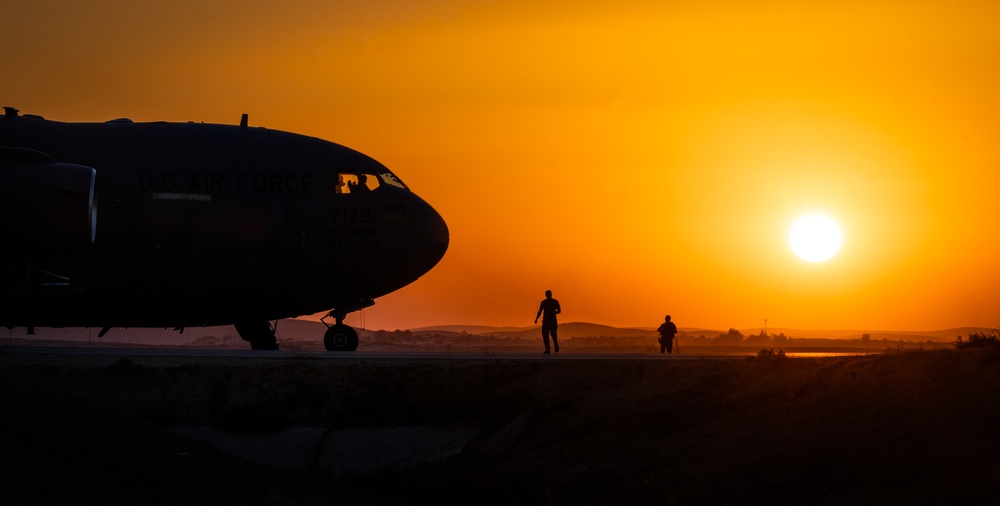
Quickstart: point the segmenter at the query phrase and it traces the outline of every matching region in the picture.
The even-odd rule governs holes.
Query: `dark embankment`
[[[762,503],[772,504],[993,503],[1000,501],[1000,352],[940,350],[854,358],[673,361],[592,361],[558,357],[551,361],[477,360],[363,362],[294,360],[244,364],[150,366],[128,360],[97,367],[5,363],[0,375],[4,458],[0,486],[15,503],[62,502],[84,504],[115,503],[174,504],[190,501],[218,504],[443,503],[509,504]],[[251,463],[172,434],[166,426],[211,426],[230,431],[277,431],[294,426],[343,427],[427,426],[445,429],[472,428],[476,432],[458,456],[403,469],[392,467],[348,479],[332,477],[321,468],[293,472]]]

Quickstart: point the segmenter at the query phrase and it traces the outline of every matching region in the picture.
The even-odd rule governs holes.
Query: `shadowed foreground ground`
[[[850,358],[674,361],[591,361],[560,357],[552,361],[484,360],[409,361],[297,360],[189,365],[144,365],[140,359],[97,366],[21,365],[6,359],[0,369],[3,496],[17,503],[64,502],[79,504],[135,503],[174,504],[190,501],[219,504],[439,504],[445,500],[482,504],[590,504],[681,503],[855,504],[895,502],[998,503],[1000,494],[1000,352],[942,350]],[[469,430],[474,434],[456,457],[401,469],[391,467],[349,479],[332,477],[322,467],[293,471],[255,464],[174,434],[167,428],[181,425],[249,432],[278,431],[292,427],[426,427]]]

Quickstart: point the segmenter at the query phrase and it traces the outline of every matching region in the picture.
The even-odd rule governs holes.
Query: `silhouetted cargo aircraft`
[[[444,219],[383,165],[361,153],[321,139],[249,126],[245,114],[239,126],[165,122],[137,123],[124,119],[98,123],[67,123],[51,121],[6,107],[0,129],[0,327],[100,327],[102,335],[113,327],[183,327],[232,324],[253,349],[278,348],[270,321],[325,311],[335,320],[323,337],[327,350],[356,350],[358,333],[342,322],[346,314],[372,305],[376,298],[408,285],[440,262],[450,240]]]

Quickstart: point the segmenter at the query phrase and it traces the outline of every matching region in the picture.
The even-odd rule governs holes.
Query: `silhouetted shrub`
[[[743,342],[744,336],[740,331],[734,328],[730,328],[728,332],[724,334],[719,334],[714,340],[718,343],[722,344],[726,344],[737,345]]]
[[[757,353],[756,357],[758,360],[762,360],[783,359],[787,357],[784,351],[780,349],[777,352],[772,348],[768,349],[762,349]]]
[[[1000,346],[1000,329],[993,329],[989,334],[976,332],[969,335],[968,340],[964,340],[960,335],[954,345],[956,349],[983,348],[990,348]]]

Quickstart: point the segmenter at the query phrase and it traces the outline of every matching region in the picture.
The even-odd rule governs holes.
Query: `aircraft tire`
[[[336,324],[328,328],[324,336],[324,345],[328,351],[356,351],[359,341],[357,332],[350,326],[343,324]]]

